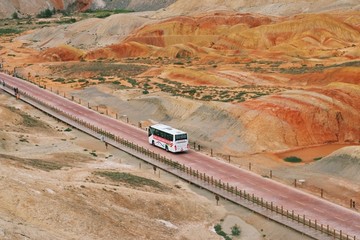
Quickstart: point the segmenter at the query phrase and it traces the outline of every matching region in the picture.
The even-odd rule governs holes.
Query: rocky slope
[[[53,47],[59,47],[59,45],[70,45],[74,47],[89,50],[95,48],[104,47],[113,44],[118,43],[136,29],[146,24],[152,23],[154,21],[141,14],[123,14],[113,15],[105,19],[96,18],[92,18],[77,22],[70,25],[64,25],[53,27],[42,28],[19,38],[21,40],[29,41],[34,48],[41,49],[45,49]]]
[[[327,143],[334,143],[359,142],[359,137],[360,129],[357,125],[360,121],[358,98],[360,91],[359,85],[339,83],[333,84],[333,83],[321,89],[317,88],[311,89],[286,91],[282,93],[239,104],[239,107],[243,110],[239,117],[243,123],[247,134],[242,136],[245,140],[249,136],[255,137],[250,139],[254,142],[249,145],[267,146],[271,149],[278,149],[281,145],[285,144],[289,146],[300,146],[313,145]]]
[[[307,167],[310,170],[316,172],[329,174],[343,178],[352,182],[358,182],[360,179],[358,172],[360,171],[360,146],[349,146],[351,147],[346,147],[334,152],[328,156],[327,156]]]

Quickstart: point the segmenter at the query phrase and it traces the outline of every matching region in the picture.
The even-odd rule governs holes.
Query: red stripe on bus
[[[168,140],[155,135],[153,135],[153,138],[160,141],[164,142],[170,145],[171,146],[172,146],[172,142]]]

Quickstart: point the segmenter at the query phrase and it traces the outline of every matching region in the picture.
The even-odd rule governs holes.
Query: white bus
[[[163,124],[156,124],[151,126],[150,126],[148,130],[148,140],[150,144],[160,147],[166,150],[166,151],[175,152],[181,152],[186,151],[189,149],[188,142],[187,133],[183,131],[179,130]]]

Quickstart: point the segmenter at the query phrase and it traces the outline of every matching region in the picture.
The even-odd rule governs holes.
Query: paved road
[[[274,202],[275,205],[282,206],[289,211],[294,210],[296,214],[305,215],[308,219],[317,220],[317,224],[331,225],[329,226],[352,236],[356,236],[356,239],[360,239],[360,215],[358,212],[342,207],[306,193],[300,191],[295,188],[280,184],[270,179],[262,177],[251,172],[236,167],[223,161],[219,161],[201,153],[190,150],[187,153],[177,154],[168,153],[163,150],[150,145],[147,141],[147,132],[133,126],[100,114],[87,108],[39,87],[19,79],[0,73],[0,80],[19,89],[26,92],[30,95],[47,102],[53,106],[96,126],[110,132],[167,157],[187,166],[228,183],[256,196],[263,198],[265,201]]]

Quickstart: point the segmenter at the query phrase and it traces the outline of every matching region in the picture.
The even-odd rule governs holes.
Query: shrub
[[[69,24],[77,22],[76,21],[76,19],[74,18],[68,18],[70,19],[59,20],[61,21],[56,21],[56,23],[61,24]]]
[[[222,228],[220,224],[216,224],[214,227],[215,232],[217,233],[223,230],[222,229]]]
[[[16,34],[21,33],[21,30],[8,28],[4,28],[6,29],[0,29],[0,37],[1,35],[5,35]],[[7,55],[10,56],[10,54]]]
[[[58,78],[52,81],[57,82],[59,82],[64,83],[65,81],[65,79],[63,78]]]
[[[97,156],[96,152],[90,152],[91,155],[95,157],[97,157]]]
[[[201,99],[205,101],[209,101],[212,100],[212,96],[210,95],[204,95]]]
[[[125,79],[134,87],[134,86],[138,85],[137,81],[136,80],[131,78],[130,78]]]
[[[284,161],[293,163],[297,163],[302,162],[302,159],[299,158],[295,156],[289,156],[291,157],[286,157],[284,160]]]
[[[100,13],[96,14],[96,17],[99,18],[106,18],[112,15],[110,14],[112,13],[108,13],[104,12],[105,13]]]
[[[232,235],[235,236],[239,236],[240,234],[240,230],[238,226],[236,225],[234,225],[231,229]]]
[[[52,17],[53,13],[54,12],[49,9],[47,9],[45,10],[40,12],[37,16],[39,18],[48,18]]]
[[[19,13],[15,12],[12,14],[12,18],[15,19],[19,19],[18,14]]]

